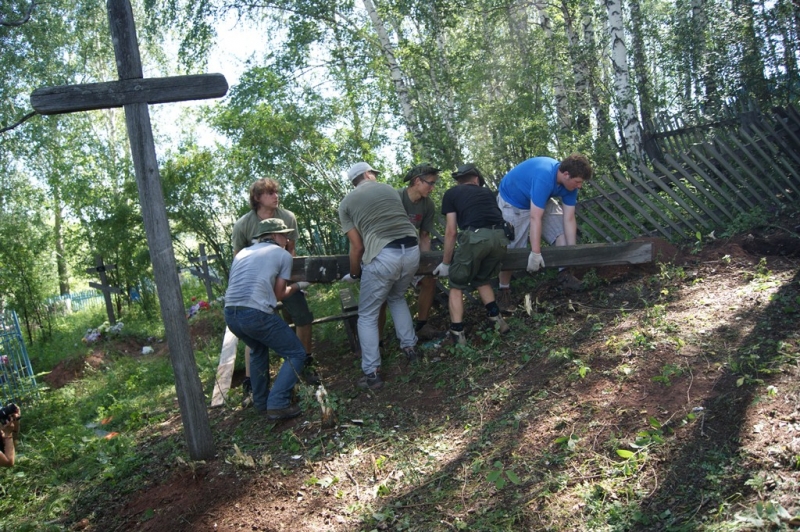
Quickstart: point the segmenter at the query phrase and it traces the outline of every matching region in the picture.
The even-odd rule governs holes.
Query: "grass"
[[[105,362],[68,386],[44,393],[42,401],[25,407],[18,467],[0,472],[2,525],[9,530],[66,530],[81,520],[123,527],[119,503],[182,472],[212,471],[212,478],[251,484],[254,498],[268,516],[276,507],[298,508],[293,517],[309,529],[388,530],[740,530],[756,526],[788,529],[799,508],[792,506],[800,458],[777,439],[765,444],[751,428],[760,424],[776,439],[785,426],[772,421],[788,415],[800,390],[797,377],[800,340],[796,332],[798,268],[773,269],[766,262],[744,267],[722,262],[689,277],[683,267],[665,265],[655,273],[611,285],[593,274],[591,291],[580,294],[547,293],[554,274],[520,279],[520,289],[540,296],[529,312],[519,311],[509,321],[513,332],[501,338],[478,323],[471,324],[469,346],[444,348],[415,367],[404,368],[397,349],[388,349],[384,363],[392,378],[380,394],[356,391],[351,382],[357,373],[340,324],[331,322],[314,330],[317,343],[324,338],[332,362],[324,368],[330,401],[340,419],[336,430],[322,430],[312,388],[299,386],[299,399],[306,414],[299,423],[271,426],[232,405],[210,412],[219,458],[208,464],[192,464],[187,457],[168,357],[132,355],[121,350],[128,341],[164,336],[158,325],[129,313],[121,336],[88,347],[79,341],[87,329],[105,319],[102,312],[77,313],[60,323],[48,344],[30,348],[37,371],[50,370],[63,358],[84,358],[99,349]],[[245,520],[249,499],[231,499],[217,491],[194,515],[186,508],[152,506],[134,518],[167,529],[193,529],[167,518],[177,512],[195,529],[203,529],[203,511]],[[218,332],[193,340],[200,378],[209,397],[218,359],[223,325],[219,308],[193,318],[193,328]],[[339,313],[338,286],[312,288],[311,304],[318,316]],[[297,502],[298,493],[316,509],[303,514]],[[321,511],[340,517],[339,525],[321,522]]]

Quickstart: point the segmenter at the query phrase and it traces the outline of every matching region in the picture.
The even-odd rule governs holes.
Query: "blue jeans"
[[[259,410],[273,410],[287,408],[291,402],[291,393],[305,364],[306,354],[304,347],[296,335],[284,321],[277,315],[246,307],[226,307],[224,314],[227,327],[251,349],[250,366],[254,405]],[[269,347],[285,360],[277,374],[271,390],[269,388],[270,375],[269,370]]]
[[[385,248],[368,264],[363,265],[359,301],[358,333],[362,354],[362,369],[365,374],[370,374],[380,367],[381,361],[379,346],[378,317],[381,306],[386,302],[393,318],[396,334],[402,348],[416,346],[417,340],[410,311],[404,295],[419,267],[420,253],[418,246],[398,248]]]

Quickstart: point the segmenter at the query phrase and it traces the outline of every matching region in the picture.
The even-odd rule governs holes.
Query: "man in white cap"
[[[349,281],[360,280],[358,333],[362,356],[362,370],[364,374],[357,383],[359,387],[377,390],[385,385],[379,374],[381,359],[379,348],[378,317],[382,304],[386,301],[392,316],[400,346],[409,362],[417,360],[417,340],[410,311],[404,296],[419,266],[420,253],[416,230],[410,221],[397,192],[390,185],[376,182],[377,171],[364,161],[351,166],[347,175],[355,189],[346,195],[339,207],[339,215],[342,228],[350,243],[350,272],[345,279]]]
[[[293,231],[279,218],[269,218],[260,222],[254,237],[258,242],[241,250],[235,257],[231,268],[228,288],[225,297],[225,320],[229,329],[251,349],[250,364],[254,406],[258,411],[265,411],[268,421],[277,421],[298,416],[301,412],[299,406],[291,403],[291,393],[305,364],[306,350],[297,336],[275,311],[278,302],[307,287],[308,282],[290,283],[293,258],[285,248],[288,241],[287,234]],[[270,347],[284,360],[270,391],[269,352]]]

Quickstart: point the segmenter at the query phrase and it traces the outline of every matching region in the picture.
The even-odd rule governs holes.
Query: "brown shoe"
[[[440,332],[433,328],[430,323],[426,323],[423,327],[416,331],[417,338],[421,341],[428,341],[440,336]]]
[[[295,404],[292,404],[287,407],[282,409],[268,409],[266,412],[266,416],[269,421],[278,421],[286,419],[290,419],[299,416],[302,412],[299,406]]]
[[[510,328],[506,321],[499,314],[498,316],[492,316],[488,318],[493,324],[496,330],[501,334],[505,334],[509,332]]]
[[[516,304],[514,304],[512,300],[512,296],[509,288],[499,289],[497,300],[498,307],[500,308],[500,311],[506,314],[512,314],[516,308]]]

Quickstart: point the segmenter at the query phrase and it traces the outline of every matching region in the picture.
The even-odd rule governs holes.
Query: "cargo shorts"
[[[476,288],[487,284],[498,275],[501,268],[501,263],[509,243],[502,228],[464,229],[458,236],[456,250],[449,271],[450,286],[460,289]]]

